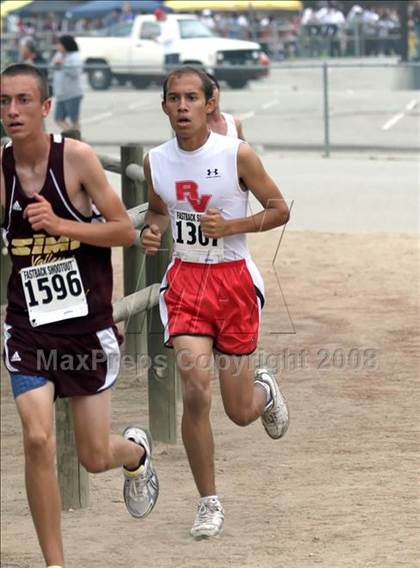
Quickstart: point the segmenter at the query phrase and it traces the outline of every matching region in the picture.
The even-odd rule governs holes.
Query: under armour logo
[[[220,171],[216,168],[214,169],[207,169],[207,177],[220,177],[219,172]]]

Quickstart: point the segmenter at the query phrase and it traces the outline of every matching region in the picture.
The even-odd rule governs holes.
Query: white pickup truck
[[[154,81],[161,82],[166,72],[164,61],[164,50],[162,42],[162,23],[158,21],[154,15],[138,15],[133,22],[117,24],[98,32],[93,36],[76,38],[88,75],[89,83],[93,89],[100,90],[108,89],[114,77],[121,85],[129,81],[137,88],[142,88]],[[165,50],[165,55],[170,55],[171,64],[187,64],[198,65],[213,73],[220,80],[225,80],[232,88],[240,88],[246,85],[248,81],[266,76],[269,72],[269,60],[258,43],[218,37],[194,15],[184,14],[168,14],[167,19],[173,27],[175,38]]]

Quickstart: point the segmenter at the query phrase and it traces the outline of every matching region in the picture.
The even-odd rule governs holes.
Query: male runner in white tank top
[[[264,369],[255,370],[251,355],[257,347],[260,312],[264,299],[263,281],[250,256],[246,243],[246,233],[264,231],[287,223],[289,210],[279,190],[250,146],[242,141],[210,132],[206,117],[214,108],[211,82],[203,72],[193,68],[184,67],[170,73],[164,83],[163,110],[168,116],[176,137],[151,150],[144,160],[144,169],[147,182],[149,207],[141,236],[141,246],[147,255],[155,255],[160,248],[161,236],[171,222],[174,241],[174,255],[162,283],[160,303],[161,316],[165,327],[165,345],[175,348],[182,381],[183,405],[182,436],[194,478],[201,498],[191,533],[194,538],[216,536],[223,530],[224,512],[216,493],[214,465],[214,444],[209,416],[211,400],[211,364],[213,353],[218,364],[221,393],[226,413],[236,424],[245,426],[260,417],[269,436],[275,439],[282,437],[288,428],[288,408],[275,379]],[[265,209],[256,215],[247,216],[248,186]]]
[[[209,73],[206,73],[211,81],[213,86],[214,110],[208,114],[207,122],[209,127],[212,131],[229,137],[238,138],[245,141],[241,120],[229,113],[222,112],[220,109],[220,86],[216,77]]]

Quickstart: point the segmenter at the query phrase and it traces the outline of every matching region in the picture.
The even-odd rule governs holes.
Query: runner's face
[[[48,115],[51,105],[51,100],[47,99],[42,103],[38,82],[36,78],[28,75],[20,75],[16,76],[3,76],[1,79],[1,118],[8,135],[14,140],[20,140],[37,131],[43,131],[43,120]]]
[[[178,134],[191,134],[203,128],[206,128],[207,122],[207,115],[214,110],[214,99],[212,98],[206,102],[200,77],[194,74],[179,75],[179,77],[175,76],[170,79],[167,90],[166,100],[162,102],[162,107],[164,111],[168,116],[173,130]]]

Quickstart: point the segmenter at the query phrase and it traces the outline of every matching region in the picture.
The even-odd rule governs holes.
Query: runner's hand
[[[227,233],[227,221],[223,217],[219,209],[209,208],[205,214],[201,218],[201,225],[202,231],[206,237],[213,238],[219,238],[225,236]]]
[[[159,227],[153,224],[144,230],[141,238],[140,245],[146,255],[152,256],[156,254],[160,248],[161,242],[161,233]]]
[[[33,231],[37,231],[43,229],[52,236],[60,236],[60,224],[61,218],[54,214],[51,204],[41,195],[35,193],[34,198],[37,202],[29,204],[25,209],[22,217],[27,218],[32,227]]]

